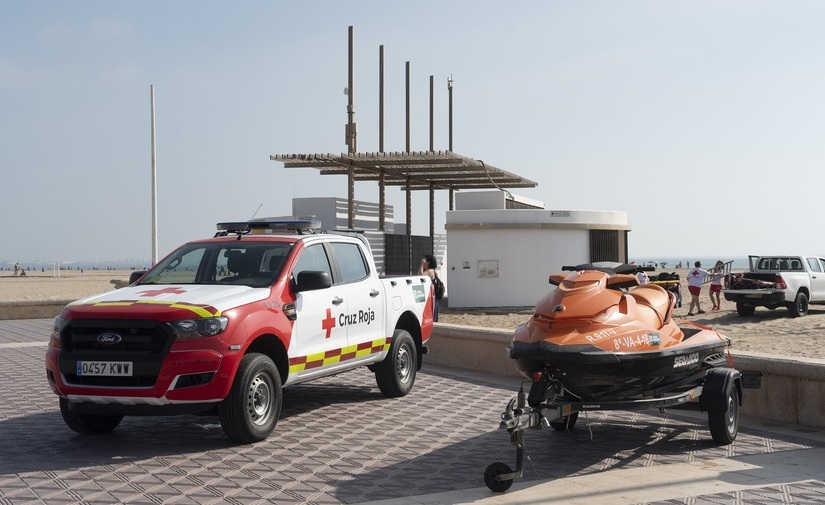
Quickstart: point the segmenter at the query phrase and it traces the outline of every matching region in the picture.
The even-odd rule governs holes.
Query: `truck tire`
[[[393,340],[388,354],[383,361],[375,365],[375,374],[378,387],[386,397],[400,397],[406,395],[413,388],[417,369],[417,354],[414,340],[406,330],[396,329],[393,336]]]
[[[68,400],[60,397],[59,402],[61,414],[66,425],[75,432],[87,435],[92,435],[110,432],[116,428],[123,419],[123,415],[94,415],[79,413],[71,409]]]
[[[799,292],[796,296],[794,301],[787,304],[787,308],[791,317],[802,317],[807,315],[808,309],[808,298],[805,293]]]
[[[242,358],[228,396],[218,404],[218,413],[222,429],[228,438],[239,443],[252,443],[266,439],[273,431],[280,415],[282,403],[282,385],[280,375],[276,365],[268,356],[258,353],[249,353]]]
[[[741,302],[737,302],[736,305],[737,312],[739,316],[744,317],[752,316],[755,311],[755,306],[745,304]]]

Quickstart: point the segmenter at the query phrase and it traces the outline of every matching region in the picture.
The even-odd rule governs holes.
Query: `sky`
[[[0,261],[121,260],[152,257],[150,86],[154,86],[157,165],[158,250],[161,257],[187,240],[212,236],[216,222],[290,214],[292,197],[347,196],[346,176],[322,176],[314,169],[285,169],[271,154],[345,152],[348,28],[354,28],[355,65],[354,99],[359,151],[378,151],[378,47],[384,46],[385,102],[385,151],[405,150],[405,64],[411,68],[411,147],[418,152],[429,148],[429,78],[435,79],[435,150],[448,149],[448,76],[453,78],[453,151],[538,182],[538,187],[511,192],[545,203],[547,209],[610,210],[628,213],[630,257],[738,257],[779,252],[825,254],[825,240],[819,224],[823,203],[825,144],[825,2],[793,0],[667,1],[354,1],[127,1],[0,0],[0,211],[7,229],[0,241]],[[413,234],[429,234],[427,191],[413,195]],[[436,192],[436,233],[443,233],[448,192]],[[404,219],[404,192],[393,186],[386,193],[399,221]],[[375,183],[358,183],[355,199],[378,202]]]

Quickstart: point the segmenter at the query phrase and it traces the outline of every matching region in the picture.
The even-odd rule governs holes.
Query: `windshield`
[[[271,285],[279,276],[282,267],[291,247],[290,243],[233,241],[233,242],[186,244],[166,258],[144,276],[139,284],[233,284],[254,287],[265,287]]]

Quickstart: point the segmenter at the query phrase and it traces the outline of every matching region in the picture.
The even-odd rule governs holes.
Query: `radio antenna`
[[[240,240],[242,236],[250,231],[250,223],[255,217],[260,210],[263,204],[264,203],[261,203],[252,216],[247,222],[247,223],[244,229],[239,231],[238,233],[237,240]]]
[[[253,216],[250,219],[250,221],[254,219],[257,214],[260,210],[263,204],[261,203],[254,213],[253,212]]]

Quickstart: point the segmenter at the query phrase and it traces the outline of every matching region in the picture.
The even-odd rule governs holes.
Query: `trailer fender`
[[[723,405],[727,403],[727,395],[730,387],[735,387],[737,392],[738,402],[741,407],[742,403],[742,395],[741,372],[735,369],[720,367],[709,370],[705,377],[702,393],[699,399],[700,406],[702,411],[713,410],[714,406]]]

